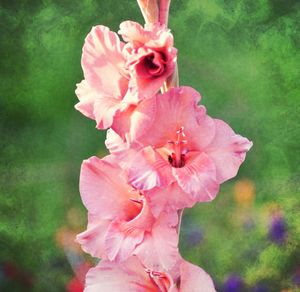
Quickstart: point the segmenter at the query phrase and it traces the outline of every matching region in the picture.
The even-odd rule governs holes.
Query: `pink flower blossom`
[[[123,165],[127,167],[130,184],[139,189],[150,190],[156,187],[162,188],[176,183],[185,194],[187,201],[187,206],[191,205],[187,197],[195,202],[209,201],[215,198],[221,183],[235,176],[239,168],[252,144],[249,140],[237,134],[223,121],[207,116],[205,107],[197,105],[201,96],[193,89],[189,87],[181,87],[173,88],[165,94],[158,94],[153,98],[141,103],[138,110],[132,115],[136,125],[132,127],[130,139],[131,143],[130,148],[124,143],[116,147],[117,136],[112,130],[108,133],[106,145],[114,155],[121,157]],[[177,190],[173,196],[184,195]]]
[[[173,73],[175,66],[177,50],[173,46],[173,37],[169,30],[163,28],[156,24],[150,24],[143,27],[137,23],[130,21],[126,21],[121,23],[119,32],[127,43],[124,47],[123,51],[126,59],[126,69],[130,76],[129,86],[132,90],[132,94],[137,94],[140,99],[152,97],[163,85],[167,78]]]
[[[122,262],[133,254],[137,255],[144,264],[152,268],[163,267],[169,269],[174,265],[178,257],[178,235],[176,229],[178,222],[178,216],[176,212],[170,213],[161,213],[159,217],[155,218],[151,213],[148,205],[142,193],[132,188],[127,182],[124,172],[116,165],[112,164],[109,157],[103,160],[93,157],[83,162],[81,171],[80,182],[80,189],[82,200],[88,211],[88,226],[87,230],[77,236],[77,240],[85,251],[96,257],[105,258],[112,261]]]
[[[134,291],[141,292],[155,292],[159,291],[164,292],[214,292],[215,290],[213,282],[207,273],[202,269],[183,260],[179,260],[177,264],[178,270],[178,275],[174,277],[172,272],[168,272],[163,270],[152,270],[147,268],[135,257],[131,257],[127,261],[117,265],[115,262],[103,261],[96,267],[90,270],[87,275],[85,292],[96,292],[100,291],[107,292],[115,291],[130,292]]]
[[[171,33],[166,29],[156,24],[150,24],[144,28],[137,23],[130,21],[126,21],[121,23],[119,32],[127,43],[120,41],[116,33],[112,32],[107,27],[99,25],[94,27],[86,37],[82,55],[82,66],[85,79],[77,85],[76,93],[79,99],[79,103],[75,107],[83,114],[92,119],[96,120],[97,128],[101,129],[112,128],[123,137],[129,131],[130,125],[130,117],[139,101],[153,96],[163,85],[166,79],[173,73],[176,62],[176,50],[173,46],[173,38]]]

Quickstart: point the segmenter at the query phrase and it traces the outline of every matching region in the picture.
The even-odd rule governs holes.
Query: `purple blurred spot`
[[[232,275],[228,277],[224,284],[223,288],[223,292],[242,292],[244,287],[244,284],[242,278],[238,275]]]
[[[287,227],[284,218],[280,216],[277,216],[272,218],[271,223],[269,229],[269,239],[275,243],[281,245],[279,244],[283,244],[286,238],[287,232]]]
[[[300,267],[297,272],[293,275],[292,280],[292,281],[295,286],[300,287]]]

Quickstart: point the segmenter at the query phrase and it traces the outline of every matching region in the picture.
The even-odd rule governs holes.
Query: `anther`
[[[184,138],[185,136],[185,135],[183,131],[184,131],[184,127],[182,125],[179,130],[176,131],[177,134],[181,134]]]

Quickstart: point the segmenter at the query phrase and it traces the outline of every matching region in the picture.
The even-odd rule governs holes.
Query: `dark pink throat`
[[[164,273],[160,272],[152,271],[148,269],[146,269],[146,273],[148,273],[151,281],[154,285],[154,286],[158,288],[158,291],[165,292],[166,292],[169,290],[170,286],[170,282],[168,278]]]

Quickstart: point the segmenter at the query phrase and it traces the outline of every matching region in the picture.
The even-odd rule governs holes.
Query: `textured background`
[[[185,212],[181,240],[181,251],[187,259],[207,269],[223,291],[232,274],[241,277],[244,289],[227,291],[248,291],[261,282],[272,292],[295,287],[295,278],[300,260],[299,244],[300,230],[299,214],[300,148],[299,26],[300,6],[298,0],[173,0],[170,13],[170,24],[179,53],[180,84],[194,86],[203,96],[202,101],[211,116],[223,119],[231,125],[235,131],[253,140],[254,145],[236,179],[225,184],[217,200]],[[74,258],[66,248],[64,230],[76,232],[84,229],[86,213],[80,202],[78,182],[81,161],[95,154],[104,155],[104,132],[96,131],[94,122],[80,115],[73,107],[76,102],[74,87],[82,78],[80,59],[83,40],[93,25],[103,24],[116,31],[120,22],[128,19],[143,22],[135,1],[57,0],[32,1],[1,0],[1,51],[0,147],[1,170],[0,229],[0,288],[9,291],[63,291],[73,274],[70,264]],[[285,219],[287,239],[283,244],[277,244],[268,239],[268,228],[275,213]],[[239,191],[238,183],[246,186],[247,191]],[[242,227],[249,218],[252,228]],[[80,254],[74,247],[73,254]]]

